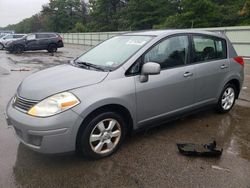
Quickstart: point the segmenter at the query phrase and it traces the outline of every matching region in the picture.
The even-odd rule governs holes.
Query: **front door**
[[[189,58],[189,43],[188,36],[184,35],[176,35],[168,38],[162,41],[158,44],[150,49],[142,58],[143,63],[150,62],[155,62],[160,64],[162,69],[160,75],[153,75],[149,76],[149,80],[147,82],[141,83],[139,79],[140,75],[135,77],[136,89],[137,114],[137,118],[139,126],[152,120],[163,118],[189,108],[193,104],[194,100],[194,73],[193,66],[188,64]]]

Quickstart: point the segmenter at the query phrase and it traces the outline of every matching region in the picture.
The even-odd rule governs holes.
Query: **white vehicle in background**
[[[27,35],[25,34],[8,34],[0,38],[0,50],[4,49],[7,43],[21,38]]]
[[[2,33],[0,33],[0,39],[5,36],[8,34]]]

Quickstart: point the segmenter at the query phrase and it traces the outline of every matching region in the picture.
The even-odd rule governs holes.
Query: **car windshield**
[[[86,63],[90,64],[111,70],[115,70],[114,69],[122,64],[141,48],[148,42],[152,39],[152,36],[134,36],[125,35],[121,36],[117,36],[105,41],[102,43],[93,48],[75,60],[75,63]]]
[[[0,34],[0,38],[3,38],[5,35],[4,34]]]

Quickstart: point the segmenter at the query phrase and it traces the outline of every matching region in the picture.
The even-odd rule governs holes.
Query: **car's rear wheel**
[[[96,116],[86,124],[86,128],[81,131],[78,135],[79,137],[79,141],[77,150],[81,152],[84,156],[90,159],[97,159],[105,157],[113,154],[118,149],[122,142],[125,137],[125,122],[122,116],[114,112],[105,112]]]
[[[4,49],[4,45],[0,43],[0,50],[3,50]]]
[[[19,45],[15,46],[14,47],[14,51],[13,49],[14,53],[19,54],[23,53],[24,49],[24,47]]]
[[[48,50],[46,50],[50,53],[58,52],[57,51],[57,46],[54,44],[52,44],[48,46]]]
[[[230,111],[233,107],[234,106],[237,94],[237,92],[236,87],[232,84],[227,84],[224,88],[222,92],[219,100],[217,104],[217,111],[221,113],[226,113]]]

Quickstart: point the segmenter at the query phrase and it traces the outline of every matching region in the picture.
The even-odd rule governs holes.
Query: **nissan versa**
[[[15,95],[10,101],[7,107],[7,122],[13,126],[17,136],[23,144],[36,151],[43,153],[59,153],[77,150],[86,157],[96,159],[111,155],[119,148],[127,133],[148,126],[156,125],[171,118],[182,115],[205,106],[212,105],[216,108],[218,112],[225,113],[230,111],[239,95],[243,81],[243,72],[244,62],[242,58],[238,57],[229,40],[221,34],[188,30],[161,30],[156,31],[149,31],[129,33],[109,39],[86,52],[67,65],[61,65],[38,72],[24,79],[18,88]]]

